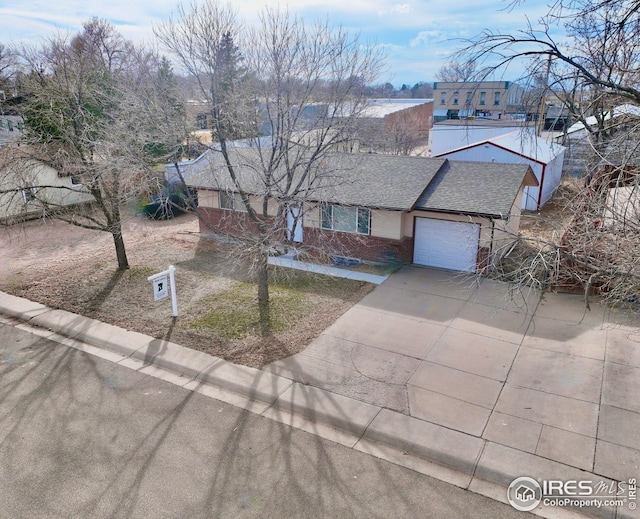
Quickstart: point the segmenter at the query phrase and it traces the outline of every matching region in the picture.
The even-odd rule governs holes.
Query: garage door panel
[[[414,263],[421,265],[454,270],[469,271],[475,271],[480,227],[476,224],[465,222],[457,222],[426,218],[416,218],[414,242]]]

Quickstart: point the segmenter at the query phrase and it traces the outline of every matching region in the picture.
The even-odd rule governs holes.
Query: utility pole
[[[546,111],[546,105],[545,101],[546,97],[546,92],[549,87],[549,80],[552,57],[550,54],[547,62],[546,71],[544,85],[544,89],[541,95],[538,117],[537,126],[537,135],[539,138],[544,127],[544,118]]]

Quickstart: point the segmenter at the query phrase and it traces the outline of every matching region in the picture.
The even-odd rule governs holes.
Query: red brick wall
[[[343,232],[337,232],[305,227],[303,231],[303,246],[312,247],[333,254],[365,260],[380,262],[411,262],[413,251],[413,238],[406,238],[399,240],[395,240]]]
[[[221,232],[219,233],[240,237],[244,235],[249,231],[253,233],[257,233],[257,229],[254,223],[251,221],[246,212],[204,207],[199,207],[198,212],[200,216],[199,223],[199,229],[202,234]],[[269,224],[273,225],[275,218],[269,218]]]
[[[413,254],[413,238],[406,238],[399,240],[395,240],[349,233],[329,231],[304,226],[302,247],[314,248],[328,254],[332,254],[372,261],[393,262],[411,262]],[[200,207],[200,232],[204,234],[220,232],[234,236],[240,236],[244,229],[256,228],[249,222],[247,213],[210,208]]]
[[[406,129],[408,132],[408,137],[414,140],[428,138],[429,131],[433,124],[433,102],[427,103],[389,114],[385,118],[385,128],[387,132],[392,133],[400,129]]]

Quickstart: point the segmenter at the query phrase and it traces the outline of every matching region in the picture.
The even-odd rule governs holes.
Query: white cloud
[[[391,13],[404,14],[408,14],[412,11],[411,6],[411,4],[395,4],[390,10]]]
[[[409,45],[411,47],[417,47],[426,46],[430,44],[437,43],[441,43],[449,37],[442,31],[438,30],[428,30],[426,31],[422,31],[417,34],[417,36],[410,40]]]

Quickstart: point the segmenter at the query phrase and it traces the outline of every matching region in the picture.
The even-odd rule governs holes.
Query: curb
[[[507,504],[506,489],[515,478],[525,475],[542,479],[564,475],[568,479],[575,479],[575,473],[590,479],[614,482],[597,475],[413,417],[257,369],[239,365],[199,351],[59,309],[53,309],[41,304],[0,291],[0,314],[61,336],[49,338],[92,354],[98,354],[103,349],[113,353],[102,357],[128,367],[215,398],[374,456]],[[631,519],[640,517],[627,509],[588,507],[589,517]],[[587,516],[568,509],[548,507],[535,509],[532,513],[541,517],[565,519]]]

